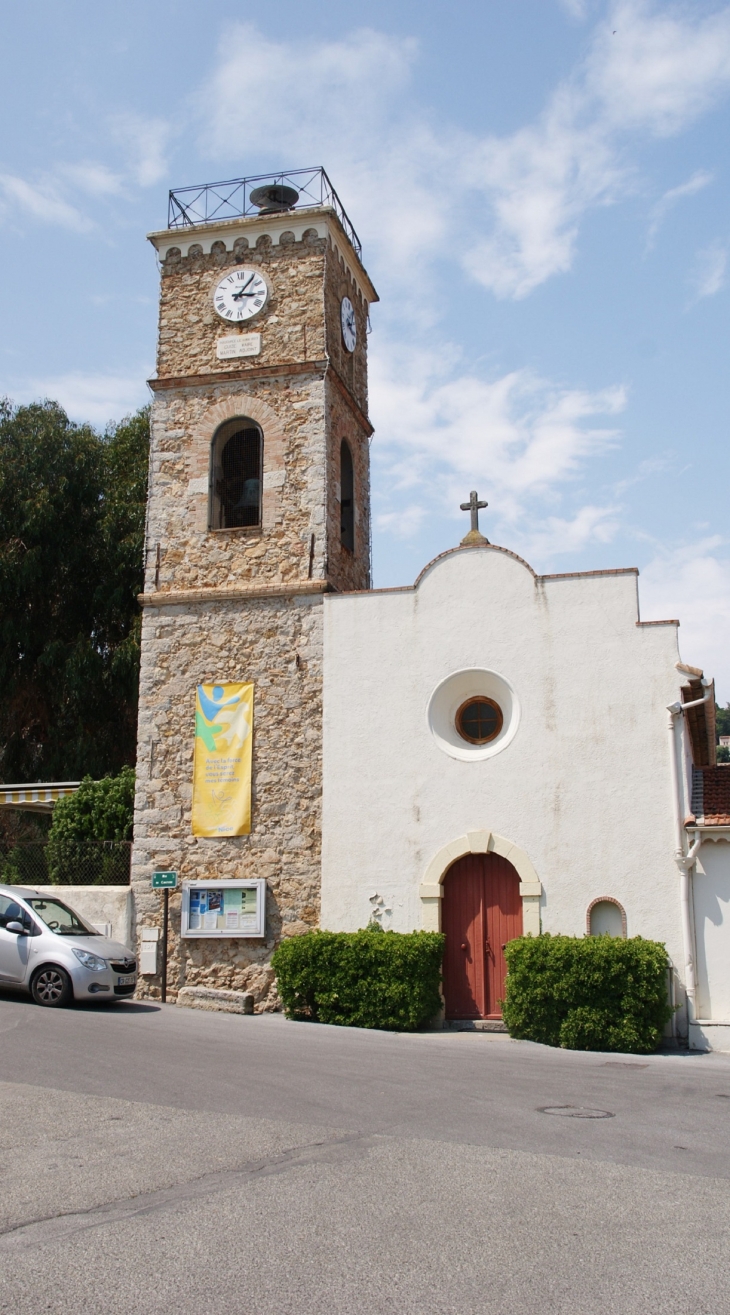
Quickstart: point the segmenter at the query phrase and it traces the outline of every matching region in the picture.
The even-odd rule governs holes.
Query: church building
[[[353,227],[323,170],[172,192],[168,228],[150,235],[161,270],[159,337],[153,408],[143,616],[137,784],[132,878],[138,944],[159,928],[160,898],[150,885],[153,871],[176,871],[182,884],[171,900],[168,989],[202,986],[251,992],[258,1011],[278,1004],[270,958],[280,939],[318,927],[352,931],[374,920],[397,931],[440,929],[446,933],[443,991],[446,1021],[498,1024],[505,977],[504,944],[521,933],[638,935],[665,942],[672,962],[673,1036],[696,1047],[730,1049],[730,768],[716,765],[713,683],[678,655],[677,621],[641,619],[635,568],[541,576],[511,550],[487,542],[484,504],[474,491],[463,507],[471,525],[461,543],[425,566],[413,587],[371,588],[367,340],[370,306],[378,300]],[[248,792],[237,824],[224,821],[239,777]],[[161,979],[154,963],[142,991],[158,996]],[[228,734],[231,750],[218,767],[210,763]]]

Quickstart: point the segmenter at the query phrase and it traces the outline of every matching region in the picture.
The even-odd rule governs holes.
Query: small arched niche
[[[627,922],[624,908],[619,902],[611,897],[603,897],[593,901],[587,910],[586,927],[587,934],[592,936],[607,935],[619,938],[627,938]]]
[[[348,442],[344,438],[341,443],[340,454],[340,476],[341,494],[340,499],[341,521],[341,545],[349,552],[354,553],[355,543],[354,471],[352,453]]]
[[[211,446],[209,525],[210,530],[224,530],[254,528],[261,526],[262,507],[263,439],[262,431],[256,422],[246,417],[237,417],[225,422],[215,433]]]

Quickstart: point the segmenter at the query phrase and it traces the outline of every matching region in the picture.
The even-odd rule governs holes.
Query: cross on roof
[[[460,505],[460,510],[471,512],[471,528],[461,543],[467,545],[471,543],[488,543],[488,540],[480,533],[478,516],[479,510],[487,507],[488,503],[484,500],[479,500],[478,495],[476,491],[471,491],[469,501]]]

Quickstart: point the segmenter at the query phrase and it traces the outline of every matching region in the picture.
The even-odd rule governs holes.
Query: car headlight
[[[81,964],[86,968],[93,971],[102,971],[106,970],[108,966],[106,960],[88,951],[76,948],[74,948],[73,952]]]

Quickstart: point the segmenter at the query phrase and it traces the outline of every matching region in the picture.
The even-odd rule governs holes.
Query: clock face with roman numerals
[[[218,283],[213,294],[213,304],[218,315],[227,323],[240,323],[249,319],[260,311],[265,304],[268,296],[268,290],[266,282],[258,271],[244,266],[236,268],[225,275]]]

